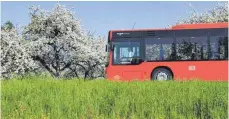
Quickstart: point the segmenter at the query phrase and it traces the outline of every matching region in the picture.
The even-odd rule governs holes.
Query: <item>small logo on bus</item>
[[[187,68],[191,71],[192,71],[196,70],[196,66],[192,66],[194,65],[190,66]]]
[[[118,36],[127,35],[131,33],[129,33],[117,33]]]
[[[122,33],[117,33],[117,35],[121,36],[122,35],[124,34]]]

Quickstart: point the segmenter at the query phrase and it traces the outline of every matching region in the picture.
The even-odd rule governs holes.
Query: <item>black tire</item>
[[[173,78],[171,71],[167,70],[169,69],[163,68],[158,68],[154,70],[151,76],[151,80],[161,80],[159,81],[164,80],[162,81],[167,80],[172,80]],[[164,76],[165,79],[163,79]]]

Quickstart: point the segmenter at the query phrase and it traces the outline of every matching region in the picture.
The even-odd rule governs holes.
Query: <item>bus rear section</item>
[[[153,30],[155,29],[137,30],[117,30],[109,32],[108,43],[109,48],[108,53],[108,64],[106,67],[106,73],[108,80],[117,80],[128,81],[137,80],[141,81],[146,80],[191,80],[193,79],[211,81],[228,81],[228,23],[216,23],[212,24],[202,24],[182,25],[174,27],[170,29],[161,29]]]

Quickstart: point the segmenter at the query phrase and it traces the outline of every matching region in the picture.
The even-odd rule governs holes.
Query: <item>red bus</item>
[[[121,80],[125,81],[138,80],[186,80],[195,79],[211,81],[228,81],[228,23],[207,23],[203,24],[185,24],[177,25],[167,29],[142,29],[120,30],[113,30],[109,31],[107,49],[108,57],[108,63],[106,66],[106,74],[108,80]]]

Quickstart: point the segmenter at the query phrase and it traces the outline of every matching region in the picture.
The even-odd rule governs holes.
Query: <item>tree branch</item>
[[[33,60],[39,61],[45,68],[47,71],[48,69],[48,71],[51,75],[55,76],[55,74],[45,62],[45,61],[38,56],[32,56]]]
[[[60,71],[64,71],[65,69],[70,67],[72,63],[70,62],[68,62],[64,67],[60,69]]]

